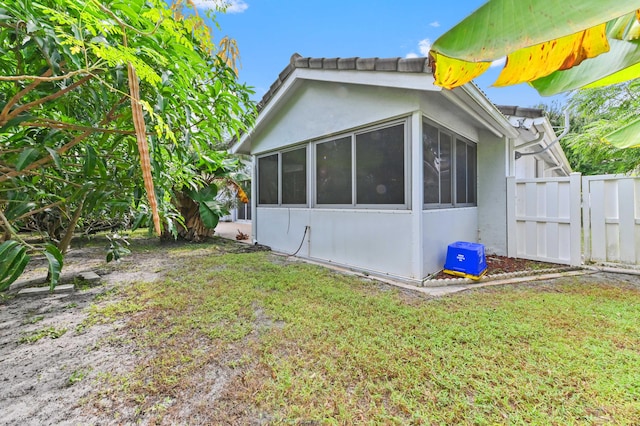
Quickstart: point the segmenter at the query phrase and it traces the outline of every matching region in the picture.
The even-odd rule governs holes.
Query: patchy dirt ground
[[[119,322],[84,326],[91,305],[101,303],[102,295],[113,295],[114,289],[135,281],[152,281],[160,278],[176,260],[163,256],[162,250],[137,251],[117,264],[105,264],[103,250],[94,246],[73,250],[67,258],[66,274],[90,270],[98,272],[102,277],[101,285],[72,293],[39,297],[6,297],[0,301],[0,423],[8,425],[33,425],[122,424],[136,418],[135,413],[124,419],[117,419],[110,415],[109,399],[96,398],[95,381],[104,373],[124,372],[135,368],[137,356],[126,342],[126,324]],[[197,406],[200,411],[218,402],[231,414],[227,419],[240,418],[232,413],[243,408],[234,406],[233,401],[225,400],[225,387],[234,382],[234,372],[224,367],[227,363],[221,360],[211,367],[188,398],[178,402],[172,401],[176,419],[184,419],[181,423],[200,423],[192,410]],[[638,277],[610,274],[598,274],[579,278],[593,282],[604,279],[622,284],[640,286]],[[501,262],[501,272],[509,272],[524,267],[521,263],[489,258],[494,266]],[[262,248],[231,242],[221,242],[225,250],[258,250]],[[26,277],[44,275],[47,270],[36,262]],[[236,353],[223,353],[221,357],[241,356],[248,351],[239,346]],[[270,320],[256,312],[256,317],[268,327]],[[268,421],[253,417],[249,423],[262,424]],[[250,346],[250,342],[240,342],[240,345]]]
[[[0,410],[3,424],[13,425],[38,424],[110,424],[110,420],[88,417],[81,408],[82,401],[91,393],[93,380],[85,380],[97,376],[104,371],[123,370],[129,368],[135,363],[135,359],[125,348],[103,343],[106,336],[116,336],[123,324],[115,323],[103,325],[97,324],[86,328],[82,325],[88,316],[87,308],[120,284],[142,279],[151,281],[157,277],[160,263],[157,254],[150,256],[141,253],[132,256],[118,265],[106,265],[102,248],[93,248],[72,250],[67,257],[63,277],[68,277],[83,271],[98,271],[103,277],[99,286],[68,294],[58,294],[41,297],[16,297],[12,295],[0,304]],[[46,277],[46,268],[35,259],[24,278]]]
[[[136,281],[153,281],[162,277],[163,272],[171,269],[173,259],[162,256],[162,250],[138,251],[116,263],[105,263],[104,247],[80,247],[67,255],[61,284],[68,284],[81,271],[95,271],[102,277],[99,285],[67,294],[56,294],[37,297],[21,297],[12,292],[0,298],[0,414],[0,425],[41,425],[120,424],[124,421],[103,416],[109,412],[108,401],[93,401],[90,408],[85,403],[90,396],[95,396],[95,380],[103,373],[125,372],[135,367],[136,357],[126,343],[125,323],[95,324],[85,327],[89,306],[101,303],[103,295],[112,297],[117,288]],[[230,373],[222,368],[211,370],[209,379],[202,382],[212,384],[201,396],[205,400],[220,389],[215,389],[226,382]],[[22,281],[46,276],[45,262],[34,259],[21,279]],[[265,248],[219,240],[225,251],[251,251]],[[187,407],[192,401],[186,401],[182,406]]]

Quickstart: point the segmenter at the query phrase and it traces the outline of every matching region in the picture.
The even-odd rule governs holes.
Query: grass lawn
[[[126,334],[119,343],[130,345],[139,360],[136,368],[124,374],[102,374],[95,400],[112,400],[120,410],[133,407],[144,418],[170,423],[180,418],[171,405],[178,398],[193,398],[194,409],[187,423],[345,424],[638,424],[640,417],[640,287],[596,283],[580,284],[576,277],[539,284],[511,286],[471,291],[433,300],[372,281],[335,273],[327,269],[287,260],[266,252],[228,253],[216,244],[164,247],[162,255],[174,265],[159,282],[133,282],[93,304],[86,326],[118,320],[126,321]],[[200,388],[214,366],[226,368],[228,379],[214,399]]]

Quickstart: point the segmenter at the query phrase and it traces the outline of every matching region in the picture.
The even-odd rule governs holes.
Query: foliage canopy
[[[172,203],[174,192],[186,187],[196,191],[205,185],[201,173],[228,172],[231,165],[224,150],[223,140],[246,129],[252,122],[254,111],[249,88],[239,83],[233,67],[236,52],[228,38],[221,39],[223,50],[218,50],[210,28],[189,0],[175,2],[170,5],[161,0],[117,0],[103,3],[97,0],[16,0],[0,6],[0,217],[6,240],[15,239],[33,251],[39,248],[21,241],[16,231],[36,222],[53,224],[49,237],[56,243],[59,252],[65,252],[76,224],[100,217],[129,218],[133,210],[147,207],[159,212],[165,227],[172,231],[182,219]],[[156,232],[161,219],[156,217]]]

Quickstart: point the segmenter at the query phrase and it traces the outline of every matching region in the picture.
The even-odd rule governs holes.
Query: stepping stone
[[[49,288],[50,287],[32,287],[22,289],[18,292],[18,296],[45,296],[51,294]],[[65,285],[59,285],[55,287],[53,294],[57,294],[70,293],[74,292],[74,284],[67,284]]]
[[[96,285],[100,282],[101,278],[99,275],[92,271],[85,271],[87,272],[82,272],[78,275],[82,280],[86,281],[92,285]]]

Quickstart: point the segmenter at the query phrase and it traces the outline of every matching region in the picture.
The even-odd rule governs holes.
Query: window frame
[[[280,157],[279,153],[275,152],[270,152],[260,156],[256,156],[256,172],[254,176],[257,178],[256,186],[257,192],[257,196],[256,201],[257,205],[266,207],[267,206],[271,207],[280,205],[280,187],[281,183],[280,174]],[[262,200],[261,177],[260,164],[260,160],[265,158],[274,156],[275,155],[277,159],[276,172],[276,177],[277,181],[276,186],[276,201],[273,203],[263,203]]]
[[[256,168],[254,176],[258,178],[256,185],[258,192],[256,199],[256,207],[302,207],[324,209],[366,209],[389,210],[409,210],[411,205],[411,157],[410,148],[411,124],[410,117],[402,117],[378,123],[371,124],[335,134],[316,140],[309,141],[281,149],[263,153],[255,156],[256,160]],[[402,143],[403,155],[403,196],[404,202],[400,204],[357,204],[357,177],[356,136],[400,125],[402,125],[403,139]],[[349,138],[349,145],[351,152],[350,171],[349,175],[351,180],[351,203],[329,204],[317,202],[317,179],[318,173],[317,152],[318,146],[325,143],[339,140]],[[306,204],[283,204],[283,181],[282,158],[283,153],[293,151],[299,149],[306,149]],[[260,203],[260,159],[277,154],[278,162],[278,189],[277,203],[268,204]]]
[[[309,144],[305,143],[306,144],[300,144],[277,151],[272,151],[256,156],[256,171],[255,176],[260,177],[260,159],[276,155],[277,157],[277,203],[261,203],[260,186],[260,181],[257,182],[258,196],[256,200],[256,205],[259,207],[308,207],[310,204],[310,199],[309,170]],[[287,153],[303,149],[305,150],[305,194],[306,202],[303,204],[289,204],[283,203],[283,186],[284,188],[283,163],[282,156]]]
[[[478,178],[477,155],[477,143],[471,142],[460,136],[456,135],[455,139],[456,151],[456,158],[455,162],[456,174],[456,189],[454,206],[461,207],[473,207],[477,206],[477,182]],[[472,147],[474,151],[474,156],[475,164],[474,169],[475,175],[473,179],[473,182],[475,186],[474,191],[474,197],[475,201],[462,203],[457,202],[458,195],[457,192],[457,187],[458,183],[457,180],[458,164],[457,145],[459,141],[467,147],[465,158],[467,162],[465,165],[466,198],[469,199],[469,170],[468,166],[469,156],[469,147]],[[454,199],[453,195],[451,199]]]
[[[316,208],[327,209],[362,209],[391,210],[406,210],[410,209],[410,202],[411,198],[410,193],[410,119],[407,117],[376,124],[372,124],[337,134],[312,142],[312,160],[313,164],[312,179],[313,192],[312,201],[312,206]],[[399,125],[403,125],[403,179],[404,203],[400,204],[361,204],[357,203],[357,170],[356,139],[358,135],[364,134],[392,127]],[[351,203],[347,204],[334,204],[318,203],[317,194],[317,146],[325,143],[339,140],[350,137],[351,155]]]
[[[420,154],[422,157],[422,190],[423,210],[429,210],[472,207],[477,207],[478,163],[477,158],[477,143],[468,139],[423,115],[421,123],[421,143]],[[439,201],[436,203],[429,203],[425,202],[426,196],[424,188],[425,184],[424,181],[426,177],[424,172],[425,152],[424,140],[425,124],[438,129],[438,140],[440,144],[440,134],[448,135],[451,140],[450,159],[450,191],[451,202],[442,204],[441,200],[442,194],[441,181],[439,178]],[[474,149],[475,168],[474,166],[475,175],[473,178],[475,201],[462,203],[457,202],[458,196],[458,142],[464,143],[467,148],[466,153],[468,160],[468,146]],[[467,198],[469,193],[468,176],[468,169],[465,164],[465,175]]]
[[[280,205],[285,206],[297,207],[302,206],[309,206],[309,149],[308,144],[303,144],[279,152],[279,167],[280,171],[279,180],[280,187],[279,189]],[[304,150],[304,158],[305,162],[304,167],[304,179],[305,203],[284,203],[284,181],[285,181],[283,157],[286,153],[291,153],[299,150]]]
[[[354,173],[353,138],[351,135],[346,134],[336,135],[336,136],[311,143],[313,156],[312,158],[313,166],[312,175],[313,197],[313,207],[324,208],[348,208],[353,207],[353,203],[355,194],[354,183]],[[350,203],[318,203],[318,160],[318,147],[326,143],[337,142],[345,139],[348,139],[349,152],[351,157],[349,163],[350,168],[349,171],[350,192],[349,194],[351,201]]]

